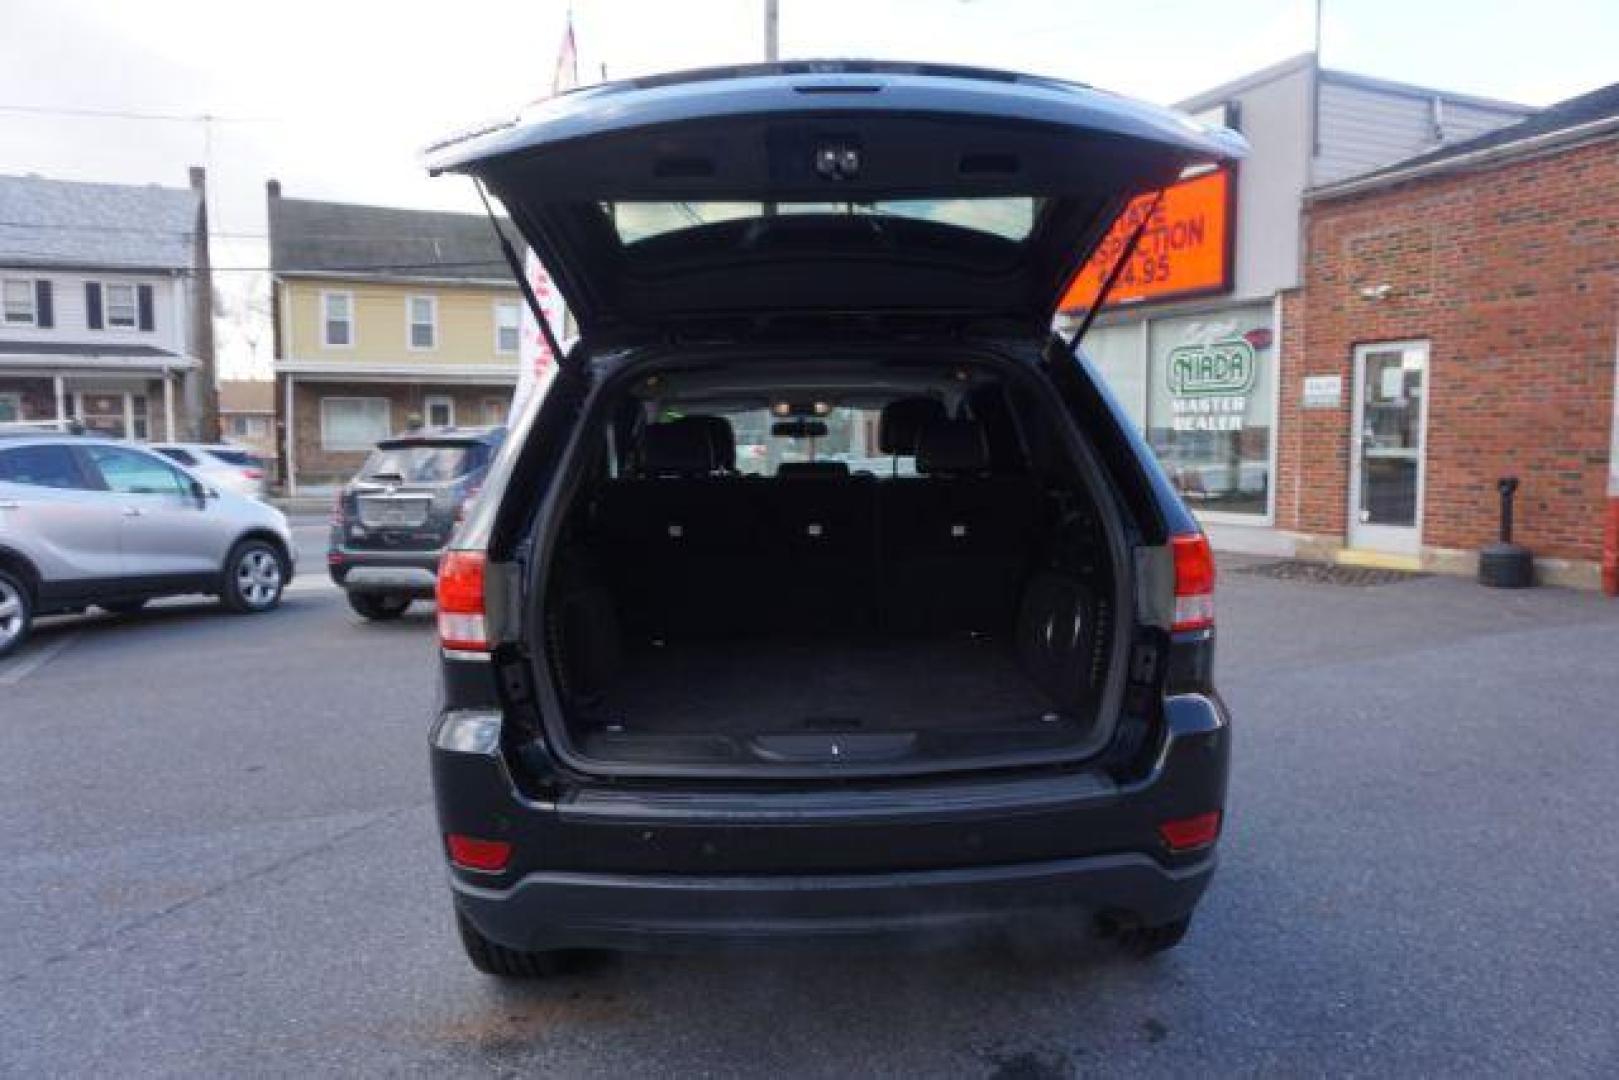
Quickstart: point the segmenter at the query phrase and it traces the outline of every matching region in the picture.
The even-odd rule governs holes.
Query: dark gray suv
[[[355,477],[339,491],[332,517],[327,562],[332,580],[344,589],[353,610],[370,621],[398,618],[414,600],[433,596],[439,557],[472,500],[479,492],[486,472],[504,433],[504,428],[435,428],[416,431],[378,443]]]
[[[439,821],[462,943],[475,966],[498,975],[539,974],[569,947],[667,948],[686,944],[948,931],[1042,911],[1095,922],[1140,954],[1179,943],[1215,867],[1230,751],[1229,717],[1213,685],[1214,565],[1207,541],[1090,362],[1050,330],[1057,302],[1085,259],[1099,251],[1115,281],[1154,215],[1125,209],[1185,173],[1241,157],[1242,137],[1165,110],[1054,80],[928,64],[796,63],[648,78],[565,94],[436,152],[433,167],[472,175],[499,198],[564,292],[582,336],[514,427],[440,567],[438,620],[444,687],[430,745]]]

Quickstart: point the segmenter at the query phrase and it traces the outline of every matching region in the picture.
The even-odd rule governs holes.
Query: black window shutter
[[[52,289],[52,283],[48,280],[36,280],[35,289],[36,325],[40,328],[52,328],[54,324],[54,317]]]
[[[148,284],[142,284],[137,286],[138,304],[138,325],[141,330],[152,330],[154,326],[154,291],[152,286]]]
[[[86,311],[87,325],[89,329],[98,330],[103,328],[102,290],[100,283],[88,281],[85,285]]]

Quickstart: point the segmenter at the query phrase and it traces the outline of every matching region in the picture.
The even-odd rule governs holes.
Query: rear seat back
[[[991,475],[983,431],[975,421],[937,419],[924,426],[917,447],[918,477],[893,479],[883,485],[881,499],[881,551],[888,625],[894,629],[999,631],[1010,625],[1016,611],[1021,589],[1033,560],[1041,498],[1037,480],[1026,475]]]
[[[660,637],[673,633],[722,630],[725,614],[752,584],[738,578],[738,569],[759,543],[755,516],[740,504],[746,484],[714,473],[722,467],[723,449],[715,445],[715,426],[692,417],[644,427],[638,476],[609,482],[598,497],[592,542],[601,555],[628,631],[643,636]]]
[[[914,632],[1009,630],[1034,551],[1041,494],[1034,477],[991,475],[980,425],[939,417],[927,422],[916,443],[919,477],[881,480],[829,470],[784,471],[766,482],[719,475],[722,453],[713,442],[717,427],[699,416],[644,428],[640,476],[608,482],[597,501],[592,544],[601,555],[626,630],[642,639],[679,635],[860,631],[875,627]]]

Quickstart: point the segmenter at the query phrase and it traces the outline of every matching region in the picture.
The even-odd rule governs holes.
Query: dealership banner
[[[1152,213],[1130,261],[1123,270],[1105,306],[1109,308],[1125,304],[1228,292],[1231,288],[1234,191],[1234,177],[1231,169],[1216,169],[1182,180],[1166,189],[1153,211],[1154,194],[1144,195],[1131,202],[1070,285],[1059,306],[1062,312],[1083,311],[1091,304],[1131,235],[1145,214]]]

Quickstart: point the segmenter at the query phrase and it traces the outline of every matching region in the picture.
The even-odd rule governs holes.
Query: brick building
[[[1516,539],[1534,550],[1542,579],[1595,587],[1607,562],[1606,588],[1619,589],[1619,474],[1615,468],[1615,385],[1619,348],[1619,95],[1619,84],[1561,103],[1517,124],[1312,191],[1306,198],[1304,284],[1282,295],[1276,527],[1293,535],[1302,551],[1343,558],[1468,572],[1498,527],[1498,477],[1520,478]]]

